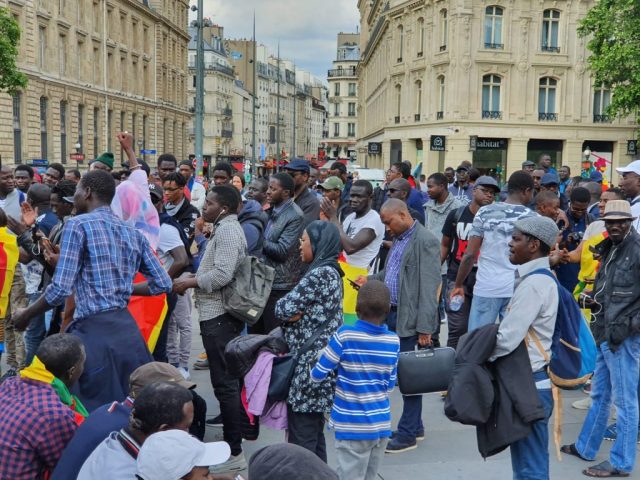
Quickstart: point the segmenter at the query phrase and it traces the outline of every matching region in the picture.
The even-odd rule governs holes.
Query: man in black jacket
[[[191,247],[194,237],[196,219],[200,217],[200,213],[197,208],[193,206],[185,196],[184,191],[186,184],[186,180],[184,176],[177,172],[173,172],[166,175],[163,180],[163,188],[165,195],[165,211],[177,221],[183,228],[189,240]]]
[[[320,209],[320,203],[316,194],[309,189],[308,185],[310,169],[309,163],[303,159],[295,159],[285,166],[284,170],[293,178],[295,186],[294,201],[300,208],[304,214],[305,222],[305,226],[314,221],[319,219]]]

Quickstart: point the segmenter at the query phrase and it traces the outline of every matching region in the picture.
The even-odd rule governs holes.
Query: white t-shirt
[[[632,225],[636,230],[636,231],[640,232],[640,196],[636,196],[632,201],[631,210],[633,216],[638,218],[633,221]]]
[[[343,223],[343,229],[346,235],[352,239],[363,229],[368,228],[373,230],[376,236],[374,240],[368,245],[356,253],[349,255],[345,253],[345,257],[348,264],[362,268],[368,268],[373,259],[377,256],[385,234],[385,227],[380,218],[379,214],[374,210],[370,210],[367,214],[357,219],[355,212],[347,216]]]
[[[166,270],[168,271],[174,261],[173,258],[169,252],[178,247],[184,247],[184,244],[177,229],[171,225],[166,223],[160,225],[159,242],[157,249],[158,256],[160,261]]]
[[[508,298],[513,297],[516,266],[509,261],[509,244],[515,223],[520,219],[532,216],[537,216],[537,214],[525,206],[509,204],[500,202],[485,206],[479,209],[474,219],[469,237],[482,237],[483,241],[480,250],[474,295],[490,298]]]

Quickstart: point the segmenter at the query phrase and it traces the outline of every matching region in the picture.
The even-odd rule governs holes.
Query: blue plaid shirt
[[[416,228],[417,222],[414,221],[413,225],[402,234],[395,239],[393,243],[386,261],[385,270],[385,278],[384,282],[389,289],[391,294],[391,306],[397,306],[398,300],[399,275],[400,273],[402,259],[405,249],[409,242],[413,233]]]
[[[68,220],[65,225],[60,246],[61,250],[59,259],[52,282],[45,291],[45,299],[50,306],[60,306],[75,289],[76,306],[74,318],[83,318],[101,312],[126,308],[133,289],[133,278],[139,270],[148,280],[150,290],[153,295],[170,292],[172,288],[171,280],[157,258],[145,237],[133,227],[127,225],[114,214],[109,207],[100,207],[91,212]]]

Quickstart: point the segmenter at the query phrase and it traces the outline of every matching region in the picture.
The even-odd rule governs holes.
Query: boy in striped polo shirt
[[[390,303],[390,293],[384,282],[370,280],[359,289],[356,308],[359,320],[352,326],[342,326],[330,340],[311,373],[312,380],[320,382],[334,369],[338,371],[335,397],[328,428],[335,428],[338,472],[340,479],[354,479],[372,480],[376,477],[391,431],[391,416],[389,394],[396,382],[396,370],[399,353],[399,339],[395,333],[389,331],[385,323]]]

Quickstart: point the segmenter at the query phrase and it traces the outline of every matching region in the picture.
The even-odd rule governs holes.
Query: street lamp
[[[591,164],[590,157],[592,152],[591,151],[589,147],[587,146],[583,152],[582,171],[583,172],[582,176],[585,178],[589,178],[591,168]]]
[[[79,142],[74,145],[74,149],[76,150],[76,169],[79,169],[79,164],[78,155],[80,154],[82,147],[82,146]]]

